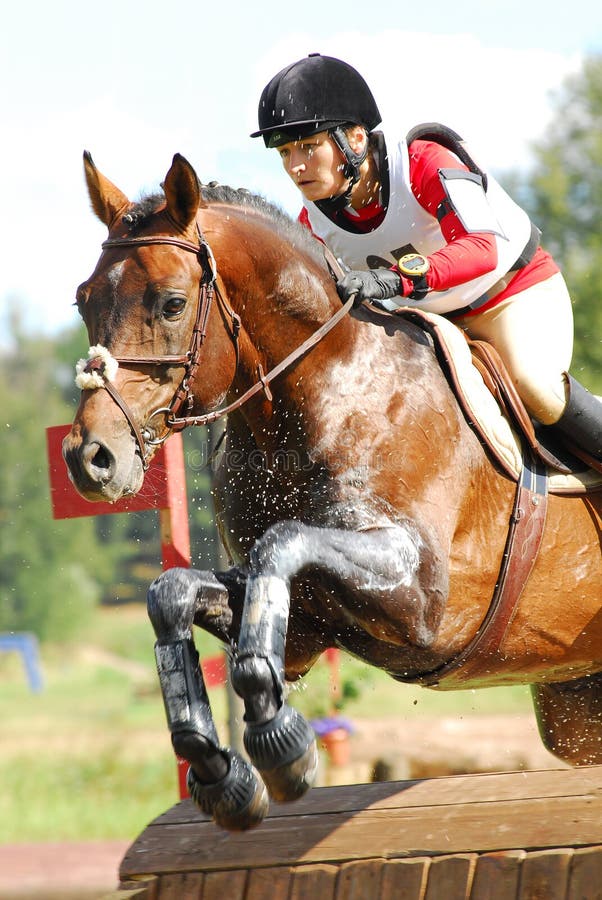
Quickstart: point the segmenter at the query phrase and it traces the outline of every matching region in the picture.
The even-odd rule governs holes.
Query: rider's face
[[[347,180],[343,174],[344,160],[340,151],[326,131],[300,140],[287,143],[277,148],[285,170],[307,200],[314,202],[340,194],[347,185]]]

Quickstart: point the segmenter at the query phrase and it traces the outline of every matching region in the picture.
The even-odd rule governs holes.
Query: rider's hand
[[[398,271],[385,269],[367,271],[361,270],[348,272],[341,281],[337,282],[337,290],[342,301],[346,302],[352,294],[357,293],[353,306],[358,306],[365,300],[379,300],[388,299],[402,294],[402,280]]]

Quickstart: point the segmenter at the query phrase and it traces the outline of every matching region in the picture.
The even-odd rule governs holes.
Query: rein
[[[239,408],[256,394],[263,390],[268,400],[273,400],[269,385],[274,379],[315,346],[346,314],[353,304],[354,297],[351,297],[329,320],[271,370],[265,375],[260,365],[258,369],[258,381],[238,398],[226,406],[214,411],[198,416],[189,416],[180,418],[166,419],[167,424],[172,428],[182,429],[188,426],[206,425],[215,421]],[[155,414],[163,410],[157,410]]]
[[[260,364],[257,369],[258,381],[234,401],[216,410],[200,415],[180,415],[180,411],[193,408],[192,384],[199,367],[202,346],[205,340],[208,319],[214,294],[233,325],[231,333],[236,353],[235,371],[238,367],[240,352],[238,339],[242,320],[226,301],[217,283],[217,268],[212,251],[197,225],[199,245],[168,235],[107,239],[102,244],[102,249],[132,246],[171,245],[195,254],[202,269],[196,315],[188,351],[182,355],[114,357],[117,363],[127,365],[153,365],[184,366],[186,371],[168,406],[159,407],[150,414],[142,428],[137,425],[131,410],[106,373],[106,360],[97,354],[90,357],[83,369],[83,373],[99,375],[100,385],[105,388],[124,414],[137,444],[145,472],[149,465],[147,447],[161,446],[173,431],[180,431],[189,426],[207,425],[238,409],[259,392],[263,391],[269,401],[273,400],[269,384],[279,375],[313,348],[351,309],[356,296],[352,295],[329,320],[265,375]],[[161,415],[167,428],[160,437],[152,437],[151,421]],[[332,270],[332,257],[326,252],[327,261]]]

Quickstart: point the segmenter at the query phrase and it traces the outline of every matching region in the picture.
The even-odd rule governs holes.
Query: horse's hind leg
[[[267,811],[268,803],[265,787],[254,771],[242,757],[229,749],[220,747],[192,633],[192,622],[209,616],[214,624],[221,614],[224,623],[228,621],[228,589],[211,573],[175,568],[167,571],[150,586],[148,594],[148,613],[157,638],[155,652],[160,683],[173,746],[176,753],[189,762],[188,788],[194,801],[221,826],[230,830],[250,828],[262,821]]]
[[[544,744],[549,751],[564,761],[574,765],[585,765],[602,764],[602,672],[570,682],[532,685],[533,700],[540,734]]]

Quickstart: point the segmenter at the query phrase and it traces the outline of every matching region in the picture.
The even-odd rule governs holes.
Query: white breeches
[[[565,373],[569,370],[573,349],[573,319],[571,299],[562,274],[558,273],[548,279],[514,295],[487,311],[470,317],[454,320],[471,338],[490,342],[501,356],[529,413],[543,424],[552,424],[560,418],[567,402]]]

